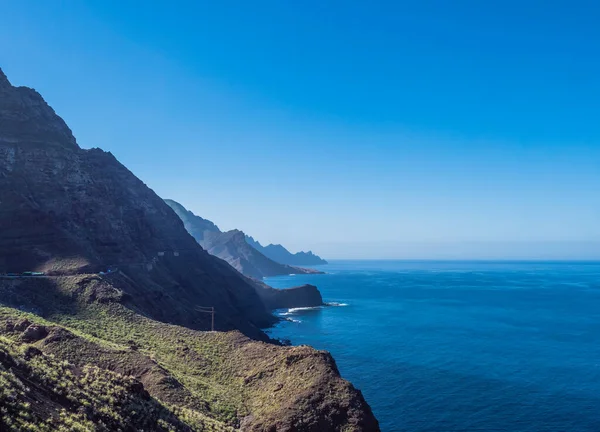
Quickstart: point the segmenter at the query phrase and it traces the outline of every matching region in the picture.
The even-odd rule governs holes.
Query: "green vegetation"
[[[70,130],[36,91],[25,87],[13,87],[0,70],[0,119],[4,139],[0,143],[0,165],[0,224],[4,230],[0,250],[0,263],[4,269],[26,273],[0,275],[0,431],[114,431],[133,432],[200,431],[229,432],[300,431],[307,432],[377,430],[377,423],[360,393],[340,378],[330,355],[305,347],[284,347],[255,340],[269,341],[259,327],[276,323],[251,284],[226,263],[204,252],[165,203],[109,153],[98,149],[81,150]],[[216,309],[216,329],[243,331],[213,332],[194,330],[211,328],[213,318],[197,311],[200,306]],[[106,271],[108,264],[118,264],[118,270]],[[235,238],[247,245],[240,232]]]
[[[124,305],[122,292],[104,280],[82,276],[14,280],[0,285],[0,332],[4,356],[22,366],[24,373],[4,364],[1,377],[5,393],[0,400],[4,425],[9,430],[79,430],[83,431],[126,430],[134,424],[137,430],[167,430],[230,431],[240,428],[250,419],[253,430],[267,430],[276,424],[283,423],[282,429],[296,423],[312,425],[308,430],[321,430],[320,412],[333,412],[328,421],[332,430],[364,430],[348,420],[355,416],[361,422],[364,401],[356,395],[350,384],[340,379],[332,359],[328,354],[305,347],[283,347],[251,340],[237,332],[202,332],[153,320]],[[52,394],[52,411],[36,412],[31,402],[32,394]],[[29,356],[28,351],[40,354]]]
[[[38,350],[24,344],[20,344],[5,338],[0,338],[0,430],[29,431],[113,431],[124,430],[132,427],[164,431],[172,431],[189,429],[170,410],[148,395],[139,382],[131,377],[125,377],[88,365],[80,369],[68,363],[43,354]]]
[[[107,308],[93,306],[79,317],[56,315],[50,320],[12,308],[0,306],[0,321],[9,324],[0,330],[5,336],[1,339],[14,353],[39,346],[45,351],[53,354],[43,359],[67,359],[55,362],[57,367],[43,368],[45,372],[31,377],[35,382],[49,377],[58,379],[66,371],[64,376],[68,378],[74,365],[82,365],[81,370],[92,371],[100,377],[104,371],[90,364],[98,364],[113,369],[121,367],[123,372],[140,372],[141,379],[147,378],[149,390],[166,397],[167,401],[156,401],[182,422],[176,430],[223,431],[233,430],[226,423],[236,424],[238,410],[229,402],[231,395],[228,388],[214,383],[204,376],[210,373],[201,366],[205,363],[199,357],[185,356],[185,360],[171,353],[169,338],[173,335],[162,331],[155,338],[153,324],[163,325],[140,317],[125,309],[121,312],[132,320],[124,323],[119,315],[112,321],[109,310],[115,306],[110,304]],[[59,331],[70,339],[49,344],[44,341],[31,344],[21,343],[22,333],[7,330],[12,323],[18,323],[25,321]],[[86,381],[80,381],[84,388],[96,390],[111,401],[118,400],[113,393],[109,384],[121,380],[129,384],[133,377],[114,374],[117,378],[106,384],[92,380],[88,372]],[[170,396],[160,386],[171,375],[176,381],[179,375],[195,392],[191,393],[176,387],[172,391],[182,393],[171,398],[175,403],[169,403]],[[70,388],[70,382],[62,380],[55,383],[43,381],[59,389]],[[125,395],[133,387],[122,384],[114,388]],[[165,353],[166,362],[159,362],[155,353]],[[97,429],[82,426],[82,430],[120,430],[115,428]],[[167,374],[168,366],[175,366],[176,374]],[[149,350],[148,340],[155,343],[156,351]],[[149,430],[171,430],[151,426]],[[29,361],[37,367],[37,357]],[[130,346],[133,340],[138,341],[134,349]],[[102,404],[91,404],[91,411]],[[134,412],[141,412],[136,407],[128,406]],[[241,403],[240,395],[235,395],[236,402]],[[132,425],[141,424],[130,418]],[[199,375],[194,379],[188,379],[194,374]],[[61,424],[54,422],[52,428]],[[142,323],[152,325],[145,328]],[[184,330],[173,325],[173,329]],[[157,378],[153,374],[163,375]]]

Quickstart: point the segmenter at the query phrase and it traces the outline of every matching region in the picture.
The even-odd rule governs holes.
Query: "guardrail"
[[[10,273],[0,273],[0,277],[39,277],[46,276],[45,272],[41,272],[25,271],[27,272],[17,273],[8,272]]]

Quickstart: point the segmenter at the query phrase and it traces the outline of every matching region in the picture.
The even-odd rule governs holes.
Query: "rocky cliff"
[[[269,258],[279,263],[296,266],[305,266],[322,265],[327,264],[327,261],[316,255],[312,251],[304,252],[303,251],[293,254],[280,244],[271,244],[264,246],[252,237],[246,235],[246,241],[254,248]]]
[[[300,268],[278,263],[267,257],[257,250],[250,246],[246,240],[245,234],[237,229],[222,233],[215,224],[194,214],[178,203],[169,199],[164,200],[177,214],[182,220],[187,230],[198,242],[201,246],[211,254],[224,260],[241,273],[249,277],[260,279],[264,277],[283,275],[321,273],[317,270]]]
[[[0,221],[0,273],[37,270],[51,274],[95,273],[113,268],[123,271],[129,276],[128,291],[137,298],[137,306],[157,319],[206,329],[210,322],[195,310],[197,306],[212,306],[221,311],[217,324],[222,329],[237,328],[254,337],[262,337],[258,327],[269,325],[273,320],[252,287],[226,264],[204,251],[187,232],[177,215],[157,195],[107,152],[98,149],[84,150],[79,147],[69,128],[34,90],[23,87],[12,87],[3,73],[0,82]]]
[[[122,303],[124,292],[117,288],[115,281],[120,275],[80,275],[42,278],[0,278],[0,381],[4,383],[0,396],[0,431],[8,421],[22,420],[29,428],[7,430],[45,430],[71,430],[72,424],[83,425],[79,430],[137,430],[162,431],[168,430],[219,431],[378,431],[378,425],[361,393],[341,378],[333,359],[328,353],[307,347],[285,347],[252,340],[236,331],[224,332],[203,332],[150,319]],[[3,341],[10,341],[10,350],[3,350]],[[5,417],[6,408],[12,417]]]
[[[316,286],[308,284],[291,288],[281,289],[275,289],[261,282],[257,281],[255,283],[260,284],[260,289],[256,289],[263,302],[269,309],[276,309],[323,306],[324,304],[321,294]]]
[[[187,232],[179,217],[158,196],[115,159],[113,155],[98,149],[81,150],[68,127],[33,89],[12,86],[0,70],[0,274],[35,270],[46,272],[45,277],[0,276],[0,375],[5,391],[0,396],[0,430],[53,430],[78,426],[81,430],[108,429],[251,431],[377,431],[377,423],[361,394],[340,377],[331,355],[305,347],[287,348],[259,341],[269,341],[259,328],[273,322],[254,286],[227,263],[205,252]],[[202,306],[214,307],[216,330],[235,330],[210,332],[211,316],[197,309]]]

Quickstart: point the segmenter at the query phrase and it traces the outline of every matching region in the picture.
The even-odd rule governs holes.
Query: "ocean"
[[[376,415],[383,431],[600,432],[600,263],[550,262],[475,262],[337,261],[319,268],[328,273],[321,275],[301,275],[267,278],[266,283],[278,288],[310,283],[318,286],[325,300],[337,305],[319,308],[280,310],[279,315],[290,319],[269,330],[270,336],[290,340],[294,345],[307,344],[332,352],[343,376],[360,389]]]

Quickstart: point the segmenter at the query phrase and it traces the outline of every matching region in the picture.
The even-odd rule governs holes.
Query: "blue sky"
[[[331,258],[600,258],[600,25],[600,6],[596,2],[478,1],[367,2],[363,1],[179,1],[25,1],[3,3],[0,19],[0,65],[14,84],[35,87],[71,126],[82,148],[99,147],[110,151],[161,196],[172,198],[225,229],[240,228],[264,243],[279,242],[293,250],[310,249]]]

